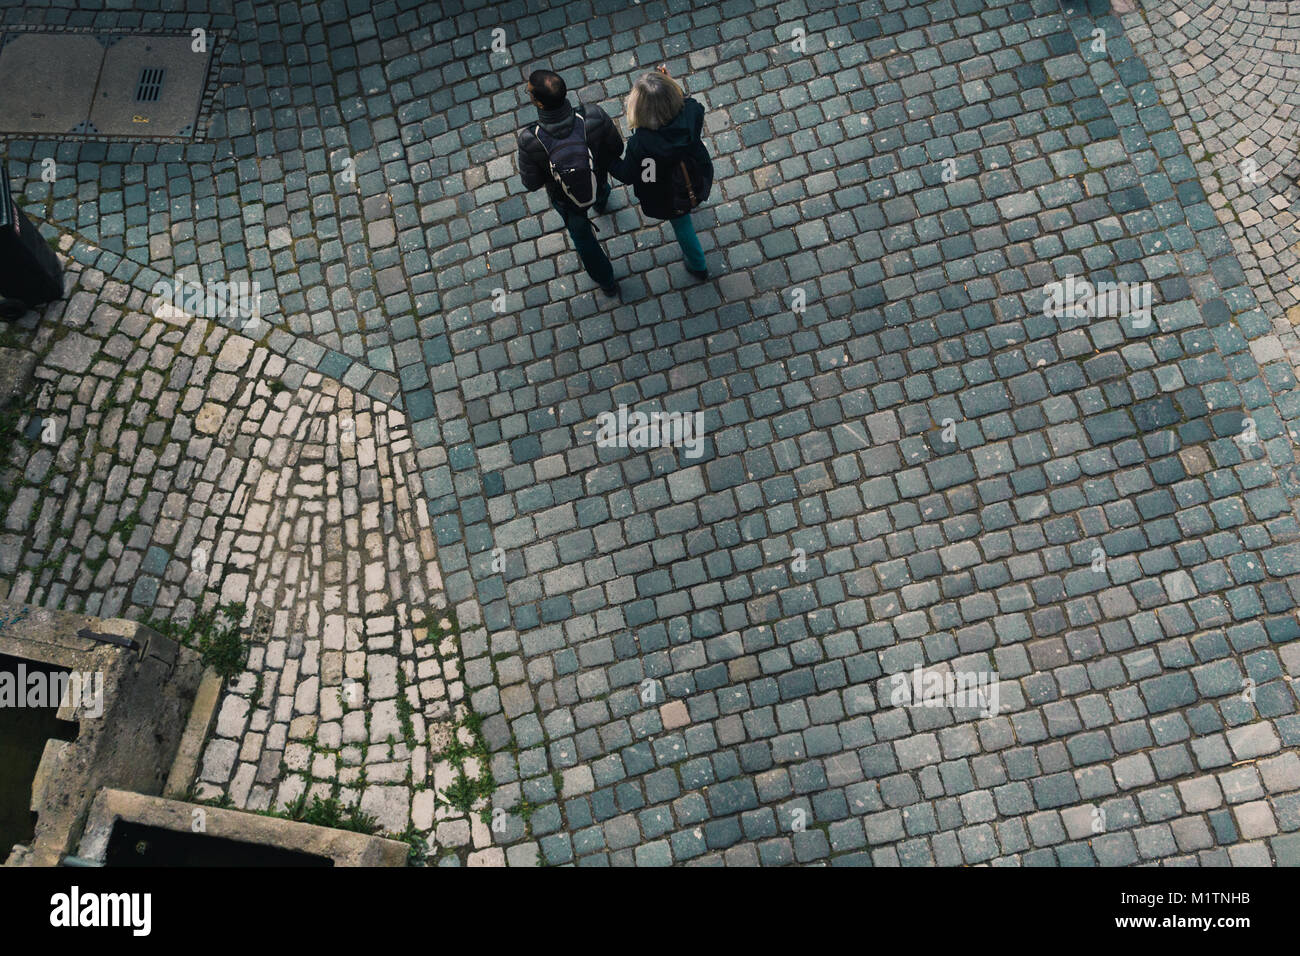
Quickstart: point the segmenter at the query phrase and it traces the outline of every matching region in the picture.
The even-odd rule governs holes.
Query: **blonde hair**
[[[682,109],[684,102],[684,95],[681,87],[674,79],[659,72],[647,72],[637,79],[626,99],[625,116],[630,131],[639,128],[658,129],[672,121]]]

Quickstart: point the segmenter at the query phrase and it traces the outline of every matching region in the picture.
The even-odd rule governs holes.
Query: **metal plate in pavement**
[[[193,135],[208,72],[210,52],[193,52],[190,36],[125,36],[105,52],[90,116],[91,127],[101,135],[133,137],[187,137]]]
[[[85,131],[78,128],[87,120],[105,49],[92,34],[32,33],[6,34],[0,47],[0,132],[65,134]]]

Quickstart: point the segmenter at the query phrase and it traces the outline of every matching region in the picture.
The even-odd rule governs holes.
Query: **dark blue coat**
[[[609,171],[614,178],[632,187],[646,217],[663,220],[674,218],[672,210],[672,165],[687,155],[703,179],[703,189],[696,188],[701,202],[708,196],[713,178],[713,163],[701,139],[705,108],[696,99],[687,97],[679,114],[667,124],[656,130],[637,128],[629,137],[623,157],[610,164]],[[646,158],[655,159],[655,182],[644,182],[642,177],[643,163]]]

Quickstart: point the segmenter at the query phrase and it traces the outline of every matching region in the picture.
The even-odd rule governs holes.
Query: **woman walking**
[[[691,211],[708,197],[713,179],[713,163],[701,139],[705,107],[694,98],[686,97],[678,83],[670,76],[665,64],[637,79],[626,100],[625,115],[631,133],[623,157],[612,162],[609,172],[617,180],[632,187],[646,217],[669,221],[682,249],[689,273],[703,280],[709,275],[702,247],[691,220]]]

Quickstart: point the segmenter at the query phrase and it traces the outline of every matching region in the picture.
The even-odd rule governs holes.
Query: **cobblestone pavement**
[[[1151,3],[1121,20],[1050,0],[495,4],[330,2],[188,5],[189,14],[7,8],[0,25],[213,29],[220,84],[207,141],[186,146],[9,141],[8,166],[70,265],[70,296],[12,333],[43,355],[0,548],[9,598],[110,614],[186,618],[221,601],[244,601],[252,646],[246,674],[227,683],[195,793],[262,810],[309,792],[357,803],[389,832],[421,835],[442,864],[1279,865],[1300,863],[1300,622],[1294,248],[1296,20],[1283,3]],[[619,191],[602,236],[625,292],[619,305],[596,298],[544,196],[523,193],[513,164],[522,72],[547,61],[614,116],[635,73],[663,60],[707,106],[716,189],[696,221],[716,279],[691,283],[668,231],[645,222]],[[177,273],[260,283],[262,320],[250,327],[160,310],[153,283]],[[598,418],[619,409],[704,413],[704,451],[599,447]],[[1047,315],[1047,285],[1066,276],[1153,285],[1152,317]],[[999,711],[898,705],[895,679],[916,669],[995,678]]]
[[[1155,5],[1125,20],[1138,52],[1150,63],[1153,82],[1172,117],[1219,221],[1223,224],[1250,283],[1285,346],[1292,365],[1300,364],[1300,344],[1293,327],[1300,322],[1300,300],[1296,270],[1300,240],[1294,209],[1300,165],[1300,15],[1276,2],[1216,3],[1199,0],[1192,3]]]

